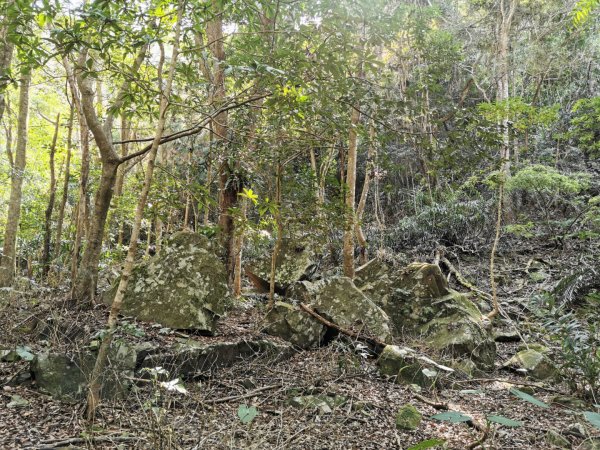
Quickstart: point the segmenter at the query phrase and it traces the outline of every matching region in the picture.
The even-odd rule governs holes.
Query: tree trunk
[[[6,227],[4,237],[4,243],[3,252],[0,258],[0,287],[6,287],[11,285],[13,281],[15,273],[16,249],[16,241],[20,216],[22,193],[22,186],[26,161],[26,153],[28,133],[29,91],[31,80],[31,71],[26,68],[27,72],[22,75],[20,81],[19,108],[18,118],[17,141],[12,169],[11,184],[11,189]]]
[[[365,264],[368,260],[367,240],[362,229],[361,223],[364,213],[367,199],[370,188],[371,174],[374,169],[375,145],[374,139],[375,137],[375,128],[372,123],[369,130],[369,143],[367,159],[365,170],[365,176],[360,198],[356,211],[356,215],[355,232],[358,243],[360,247],[360,265]]]
[[[219,186],[219,223],[222,243],[225,250],[224,254],[230,287],[233,286],[235,267],[235,239],[234,220],[229,210],[237,205],[238,198],[238,183],[230,165],[227,140],[228,128],[228,112],[222,112],[213,119],[213,130],[215,142],[220,161],[218,170]],[[217,108],[223,106],[226,97],[224,71],[224,64],[225,58],[222,16],[223,10],[220,0],[211,0],[213,18],[206,24],[208,46],[216,62],[211,70],[212,82],[212,93],[210,97]]]
[[[357,107],[352,107],[351,116],[347,160],[345,202],[346,214],[345,227],[343,239],[343,267],[344,275],[354,279],[354,244],[355,210],[356,180],[357,148],[357,128],[360,117],[360,113]]]
[[[98,267],[102,246],[106,221],[111,201],[118,168],[122,161],[115,152],[112,142],[112,124],[115,117],[110,112],[103,124],[99,120],[94,107],[94,92],[91,85],[90,77],[83,78],[80,66],[76,78],[81,96],[81,107],[87,124],[93,135],[101,157],[102,169],[100,184],[95,196],[94,212],[87,238],[87,244],[72,287],[71,296],[72,301],[79,303],[87,303],[91,302],[95,293],[98,271]],[[112,105],[108,109],[108,111],[116,111],[121,107],[130,84],[128,77],[121,86]],[[131,69],[131,73],[137,73],[142,65],[149,45],[145,44],[140,49]],[[80,61],[86,59],[80,57]]]
[[[50,268],[51,250],[52,216],[55,200],[56,188],[55,159],[56,147],[60,123],[60,113],[58,113],[56,119],[54,132],[52,142],[49,151],[50,180],[49,187],[49,197],[47,206],[45,212],[45,228],[42,258],[42,271],[43,279],[47,277]]]
[[[101,376],[108,359],[108,353],[118,322],[118,317],[133,268],[137,249],[137,243],[140,232],[145,207],[151,186],[155,161],[165,125],[167,108],[174,77],[179,45],[181,26],[182,10],[181,3],[179,3],[174,45],[167,82],[161,97],[159,111],[159,118],[148,159],[143,188],[137,204],[131,239],[117,291],[113,300],[108,320],[108,333],[103,338],[91,377],[87,399],[86,416],[88,420],[93,420],[100,400],[101,382]],[[161,44],[161,55],[159,63],[159,90],[162,86],[162,66],[164,62],[164,52]]]
[[[6,76],[11,64],[14,45],[8,38],[10,23],[6,14],[4,22],[0,24],[0,120],[2,120],[5,109],[6,102],[5,99],[5,91],[10,81]],[[4,5],[7,10],[15,1],[9,1]]]
[[[67,153],[65,163],[65,171],[61,201],[58,213],[56,237],[54,246],[55,250],[55,257],[59,257],[62,244],[62,238],[64,218],[65,209],[68,198],[68,192],[70,176],[70,168],[72,148],[72,135],[74,119],[74,104],[72,103],[71,105],[68,125],[67,146]],[[58,278],[60,279],[60,274]]]
[[[509,98],[509,57],[510,33],[514,14],[516,6],[516,0],[500,0],[500,12],[497,27],[498,40],[497,61],[497,91],[496,100],[499,102],[507,102]],[[502,137],[502,142],[500,151],[501,169],[506,180],[510,177],[511,159],[511,154],[509,128],[508,106],[505,105],[507,110],[499,125],[500,130]],[[504,216],[506,221],[511,221],[514,213],[512,202],[510,196],[506,196],[504,200]]]

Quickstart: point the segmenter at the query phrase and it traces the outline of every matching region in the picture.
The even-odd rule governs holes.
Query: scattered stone
[[[347,397],[336,395],[306,395],[304,396],[294,396],[289,400],[289,404],[294,407],[302,409],[317,409],[323,414],[331,414],[335,408],[342,406],[347,402]]]
[[[29,401],[18,395],[11,395],[11,400],[7,405],[8,408],[20,408],[29,406]]]
[[[564,395],[557,395],[551,398],[551,403],[559,404],[573,409],[582,410],[586,409],[587,405],[586,402],[576,397]]]
[[[187,232],[180,232],[173,235],[157,256],[137,264],[133,271],[125,296],[123,306],[123,314],[131,315],[141,320],[153,322],[175,329],[193,330],[213,334],[215,330],[217,319],[225,313],[231,303],[227,282],[226,268],[213,250],[210,241],[203,235]],[[110,304],[115,295],[118,284],[118,279],[111,289],[102,297],[105,303]]]
[[[518,352],[531,349],[543,354],[549,353],[550,349],[542,344],[536,343],[524,343],[518,346]]]
[[[409,431],[417,429],[421,423],[422,417],[421,413],[411,404],[406,404],[399,409],[396,415],[396,421],[395,419],[396,427],[400,430],[409,430]]]
[[[455,370],[439,364],[429,358],[419,355],[413,350],[409,348],[392,345],[387,345],[382,352],[377,362],[381,373],[386,376],[395,377],[397,383],[406,385],[415,384],[424,388],[429,388],[434,386],[442,378]]]
[[[571,449],[571,444],[568,439],[567,439],[558,432],[554,430],[548,430],[545,435],[545,439],[546,443],[553,447],[564,449]]]
[[[494,340],[497,342],[505,342],[503,343],[512,342],[518,342],[522,339],[517,329],[513,328],[509,328],[507,329],[496,329],[494,332]]]
[[[503,367],[512,369],[518,372],[525,370],[527,374],[536,379],[543,380],[556,376],[557,372],[556,368],[548,358],[544,354],[532,349],[520,351],[506,362]]]

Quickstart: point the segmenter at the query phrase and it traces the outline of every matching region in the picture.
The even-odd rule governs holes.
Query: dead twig
[[[214,404],[225,403],[231,401],[239,400],[255,396],[257,394],[266,391],[283,387],[280,383],[276,385],[272,385],[261,387],[247,393],[239,395],[225,397],[217,399],[205,401],[204,404]]]

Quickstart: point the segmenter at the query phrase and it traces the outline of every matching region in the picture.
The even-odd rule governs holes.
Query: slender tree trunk
[[[219,188],[219,223],[221,235],[221,240],[225,249],[225,259],[230,286],[233,286],[235,267],[235,238],[234,221],[229,209],[236,206],[238,200],[239,184],[230,165],[227,141],[228,127],[228,112],[222,112],[213,119],[213,131],[220,162],[218,170]],[[212,76],[212,87],[213,91],[210,97],[217,108],[222,106],[225,100],[226,94],[225,88],[224,65],[225,58],[222,15],[223,9],[219,0],[211,0],[213,18],[206,24],[208,46],[216,62],[211,72]]]
[[[72,147],[72,135],[74,119],[74,104],[72,103],[71,105],[68,125],[67,144],[67,153],[65,163],[65,171],[64,175],[62,195],[58,213],[56,236],[54,245],[56,258],[60,256],[60,252],[62,245],[62,238],[64,218],[65,208],[67,203],[70,177],[70,170]]]
[[[8,15],[5,15],[5,19],[0,25],[0,120],[2,120],[4,113],[6,104],[5,97],[5,91],[8,86],[10,80],[6,75],[10,67],[13,53],[14,45],[8,38],[11,25],[9,21]],[[8,9],[15,1],[7,1],[4,8]]]
[[[360,113],[357,107],[353,107],[351,113],[351,118],[349,136],[349,141],[347,159],[345,203],[346,213],[345,227],[343,239],[343,267],[344,275],[354,279],[354,231],[356,218],[355,213],[356,177],[357,151],[357,128],[360,118]]]
[[[80,249],[83,238],[88,216],[88,183],[90,167],[89,136],[89,131],[83,111],[74,73],[72,68],[65,57],[63,63],[67,76],[67,80],[71,91],[73,103],[78,114],[79,130],[79,138],[81,154],[81,161],[78,199],[75,218],[75,232],[71,257],[71,280],[75,280],[77,276],[77,272],[79,261]]]
[[[510,33],[514,14],[516,6],[516,0],[500,0],[500,12],[497,27],[498,42],[497,59],[497,93],[496,98],[498,102],[507,102],[509,98],[509,76],[510,72],[509,61]],[[511,161],[511,153],[509,127],[508,106],[506,105],[507,110],[499,125],[500,131],[502,135],[502,142],[500,152],[501,168],[506,180],[510,177]],[[514,213],[512,200],[510,196],[506,196],[504,200],[504,213],[505,221],[511,222]]]
[[[276,188],[275,197],[277,208],[275,212],[275,220],[277,228],[277,236],[275,246],[272,254],[271,263],[268,309],[272,309],[274,305],[274,301],[276,274],[276,268],[277,259],[281,250],[283,239],[283,226],[281,218],[281,203],[282,191],[281,187],[282,177],[282,167],[281,163],[278,163],[276,171]]]
[[[182,6],[179,2],[175,38],[167,82],[161,97],[159,111],[159,118],[151,148],[149,153],[143,188],[137,204],[131,239],[117,291],[113,300],[108,320],[108,333],[103,338],[92,374],[87,399],[86,414],[87,420],[93,420],[100,401],[101,381],[101,376],[108,359],[109,350],[118,322],[118,316],[121,310],[124,297],[134,265],[140,231],[145,207],[151,186],[155,161],[165,125],[167,108],[173,82],[178,54],[182,13]],[[159,64],[159,89],[162,85],[162,79],[160,75],[164,61],[163,47],[161,45],[161,56]]]
[[[0,287],[6,287],[11,285],[13,281],[15,273],[16,251],[16,241],[20,216],[22,193],[22,186],[26,162],[26,155],[28,132],[29,96],[29,91],[31,80],[31,71],[26,68],[27,72],[21,76],[20,82],[19,105],[17,136],[17,141],[12,169],[11,184],[11,189],[6,227],[4,235],[4,243],[3,252],[0,258]]]
[[[42,274],[44,278],[46,278],[50,269],[52,224],[52,215],[54,207],[56,190],[55,157],[57,141],[60,123],[60,113],[58,113],[56,119],[53,137],[49,153],[50,178],[49,189],[49,197],[47,206],[45,212],[45,228],[42,257]]]
[[[358,243],[360,247],[360,263],[365,264],[368,260],[367,240],[362,229],[361,223],[364,213],[367,199],[370,188],[371,174],[374,169],[375,145],[375,128],[372,123],[369,130],[369,143],[367,159],[365,170],[365,176],[359,202],[356,211],[356,215],[355,232]]]
[[[94,211],[87,237],[87,241],[82,259],[71,292],[71,300],[80,303],[90,303],[94,296],[97,282],[98,268],[101,253],[104,234],[104,229],[111,201],[118,168],[122,161],[115,152],[112,142],[112,124],[115,117],[110,112],[102,125],[94,107],[94,93],[90,78],[84,78],[81,74],[81,67],[77,67],[79,71],[76,75],[77,85],[81,94],[81,107],[87,124],[93,135],[101,157],[102,173],[99,186],[95,196]],[[130,85],[130,80],[126,79],[121,86],[112,105],[107,110],[118,110],[124,102],[126,92]],[[141,47],[131,69],[131,73],[137,73],[143,62],[148,48],[148,44]],[[86,59],[80,57],[80,61]]]

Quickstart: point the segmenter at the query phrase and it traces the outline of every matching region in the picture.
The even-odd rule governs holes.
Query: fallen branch
[[[490,429],[490,424],[489,421],[487,425],[485,428],[482,432],[482,434],[480,438],[479,438],[475,441],[469,444],[466,448],[469,450],[473,450],[478,447],[483,445],[483,444],[486,440],[488,437]]]
[[[76,444],[81,444],[93,442],[95,443],[106,442],[128,442],[141,439],[139,437],[123,436],[91,436],[84,438],[81,437],[77,438],[72,438],[61,440],[51,440],[42,442],[42,446],[37,448],[40,450],[52,450]]]
[[[376,353],[380,354],[381,352],[388,344],[376,338],[363,335],[341,327],[338,325],[326,319],[320,315],[311,308],[304,303],[300,303],[299,307],[303,311],[307,313],[320,322],[326,326],[332,328],[341,333],[354,339],[362,341],[374,347],[375,347]]]
[[[492,300],[492,296],[489,294],[479,289],[471,283],[464,278],[464,277],[446,257],[441,257],[440,261],[444,263],[452,274],[454,275],[460,285],[474,292],[483,299],[488,301]]]
[[[483,382],[498,382],[516,385],[529,386],[533,387],[550,392],[561,394],[565,394],[558,390],[540,385],[536,383],[522,381],[518,381],[506,379],[492,378],[473,378],[475,379],[461,380],[455,380],[454,383],[458,383],[460,384],[464,383]]]
[[[255,396],[257,394],[266,391],[283,387],[280,383],[276,385],[271,385],[262,387],[246,393],[240,395],[230,396],[208,401],[202,402],[205,404],[213,404],[226,403],[226,402],[239,400]]]

